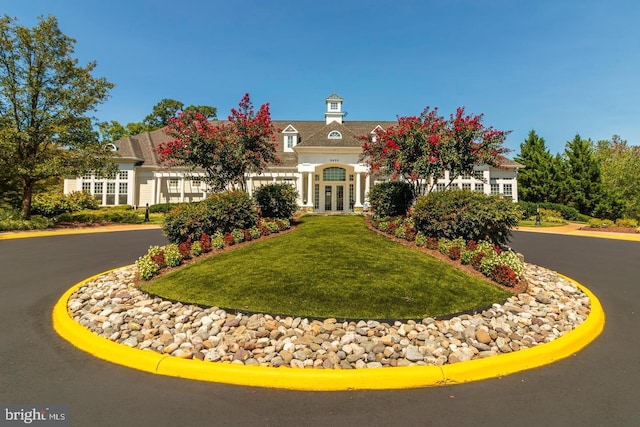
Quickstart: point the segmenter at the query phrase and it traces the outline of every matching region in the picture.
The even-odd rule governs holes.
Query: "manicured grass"
[[[508,292],[460,271],[425,254],[398,244],[367,229],[363,218],[358,216],[305,216],[297,229],[284,235],[253,243],[233,251],[224,252],[156,279],[143,285],[144,290],[170,299],[206,305],[269,313],[324,317],[373,318],[418,318],[443,315],[486,306],[503,300],[509,296]]]

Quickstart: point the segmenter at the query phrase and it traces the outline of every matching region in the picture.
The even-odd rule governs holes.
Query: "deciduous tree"
[[[162,163],[171,166],[182,166],[190,169],[203,168],[205,175],[205,180],[216,192],[229,187],[246,189],[245,173],[260,173],[269,163],[277,163],[275,133],[279,131],[272,124],[268,104],[263,104],[256,113],[247,93],[239,104],[239,109],[232,109],[227,123],[212,123],[200,112],[190,110],[179,113],[177,118],[170,119],[167,134],[175,139],[159,145],[157,152]]]
[[[414,187],[414,195],[428,193],[434,188],[438,177],[449,171],[451,180],[463,174],[472,174],[475,166],[479,164],[499,165],[500,156],[509,150],[501,146],[509,132],[497,130],[492,127],[485,127],[482,123],[483,115],[466,114],[463,108],[459,108],[447,119],[439,116],[436,109],[431,110],[428,106],[420,116],[398,117],[398,124],[383,130],[378,129],[374,135],[366,135],[358,137],[363,140],[361,161],[368,165],[373,172],[382,170],[394,180],[401,179],[412,183]]]
[[[36,27],[28,28],[17,25],[15,20],[5,15],[0,20],[0,153],[0,168],[4,168],[20,180],[22,193],[21,211],[24,219],[30,216],[33,191],[36,183],[51,177],[82,174],[86,171],[104,168],[109,164],[110,156],[98,139],[87,113],[106,100],[109,91],[114,85],[103,78],[97,78],[92,75],[96,65],[93,61],[83,67],[78,65],[78,60],[73,57],[75,40],[61,33],[56,17],[41,17]]]

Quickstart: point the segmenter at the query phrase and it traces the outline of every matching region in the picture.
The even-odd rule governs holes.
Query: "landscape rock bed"
[[[553,341],[583,323],[590,311],[590,299],[575,285],[549,270],[527,263],[523,278],[529,283],[526,292],[512,296],[503,304],[496,304],[476,315],[462,315],[446,320],[427,318],[420,321],[386,323],[370,320],[339,322],[335,319],[315,320],[259,314],[248,315],[227,313],[223,310],[167,301],[144,293],[135,286],[136,270],[133,265],[118,269],[87,282],[77,289],[67,301],[70,317],[90,331],[114,342],[131,347],[187,359],[197,359],[216,362],[277,367],[341,369],[393,367],[420,365],[442,365],[489,357],[521,350]]]

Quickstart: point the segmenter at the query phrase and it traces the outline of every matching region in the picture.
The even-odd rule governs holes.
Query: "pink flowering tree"
[[[205,174],[205,180],[214,191],[220,191],[229,188],[246,190],[245,173],[261,173],[268,164],[280,162],[276,154],[276,141],[275,134],[280,131],[274,127],[271,120],[268,103],[261,105],[257,112],[253,109],[249,94],[245,94],[239,104],[238,110],[232,109],[227,122],[213,123],[208,121],[206,117],[196,111],[185,111],[170,120],[165,132],[174,139],[159,145],[156,151],[162,165],[186,167],[191,170],[202,169]]]
[[[484,164],[498,166],[502,154],[509,150],[501,146],[509,132],[496,130],[492,127],[485,127],[482,123],[482,115],[465,114],[464,108],[459,108],[447,119],[438,115],[438,110],[427,107],[420,116],[399,117],[397,125],[391,126],[384,130],[378,129],[374,135],[364,135],[359,137],[363,142],[360,161],[366,164],[373,173],[383,173],[389,175],[392,180],[404,180],[413,184],[415,196],[431,192],[436,185],[438,177],[444,176],[444,171],[449,171],[451,180],[465,174],[472,174],[475,165]]]

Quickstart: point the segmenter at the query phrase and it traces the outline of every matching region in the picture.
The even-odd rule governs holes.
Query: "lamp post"
[[[536,226],[540,226],[541,225],[540,216],[540,210],[539,205],[537,205],[536,210],[536,219],[535,224]]]

